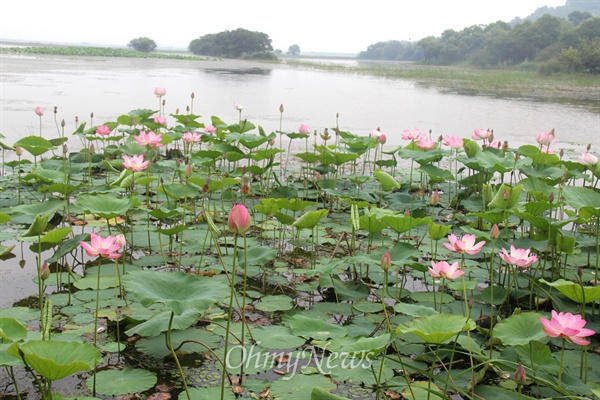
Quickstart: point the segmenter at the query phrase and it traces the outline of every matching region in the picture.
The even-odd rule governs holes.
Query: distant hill
[[[510,22],[511,26],[521,23],[525,20],[530,20],[533,22],[546,14],[566,19],[571,12],[576,11],[588,12],[596,17],[600,17],[600,0],[567,0],[564,6],[550,7],[546,6],[538,8],[531,14],[524,18],[517,17]]]

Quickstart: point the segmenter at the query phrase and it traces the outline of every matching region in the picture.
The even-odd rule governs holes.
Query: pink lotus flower
[[[371,137],[377,139],[381,136],[381,131],[379,129],[375,129],[368,135]]]
[[[542,146],[540,150],[541,150],[541,153],[551,154],[555,154],[555,150],[554,149],[549,147],[550,146]]]
[[[456,150],[462,148],[463,146],[463,140],[461,137],[455,136],[447,136],[443,139],[442,143],[447,146],[451,148]]]
[[[241,112],[243,110],[244,106],[240,104],[239,104],[236,102],[234,102],[234,108],[239,111]]]
[[[436,146],[436,142],[428,138],[422,137],[421,138],[417,143],[417,146],[422,149],[426,150],[430,150],[434,148]]]
[[[228,223],[229,229],[232,233],[239,234],[245,234],[249,230],[251,223],[251,218],[246,207],[241,204],[237,204],[233,206],[228,218]]]
[[[586,321],[582,319],[582,315],[574,315],[570,313],[558,313],[554,310],[551,311],[551,321],[543,317],[539,319],[543,326],[543,330],[549,337],[560,337],[574,343],[584,346],[590,344],[590,342],[582,338],[584,337],[595,335],[595,331],[585,328]]]
[[[472,139],[475,140],[486,140],[491,138],[492,134],[490,130],[479,128],[478,128],[474,130],[474,134],[472,135]]]
[[[311,130],[309,126],[303,123],[299,126],[299,132],[300,134],[304,134],[306,135],[310,134]]]
[[[182,135],[182,140],[188,143],[197,143],[201,142],[202,138],[203,137],[199,134],[195,132],[191,133],[192,132],[187,132]]]
[[[465,271],[459,269],[460,267],[459,262],[456,262],[450,265],[445,261],[441,261],[437,263],[431,261],[432,267],[428,268],[429,273],[433,278],[438,279],[448,279],[452,280],[457,278],[463,275]]]
[[[146,169],[149,165],[149,161],[144,161],[143,155],[135,155],[131,157],[127,155],[123,155],[123,167],[133,172],[140,172]]]
[[[536,140],[540,145],[544,146],[548,146],[555,143],[556,142],[554,136],[554,130],[551,130],[549,133],[545,132],[541,132],[536,136]]]
[[[416,127],[414,131],[406,130],[404,130],[404,133],[400,137],[404,140],[416,141],[420,141],[423,137],[424,139],[424,134],[419,131]]]
[[[156,97],[161,97],[166,95],[166,88],[162,87],[157,87],[154,89],[154,93]]]
[[[122,257],[121,254],[117,253],[121,248],[121,243],[120,239],[117,243],[117,237],[113,236],[109,236],[105,238],[95,234],[94,232],[90,232],[91,239],[91,243],[80,241],[81,245],[86,252],[88,256],[93,257],[101,256],[102,257],[114,259]]]
[[[533,256],[529,256],[531,249],[523,249],[521,248],[517,249],[511,244],[510,255],[507,250],[503,248],[499,255],[504,261],[511,265],[517,266],[521,268],[526,268],[530,266],[534,262],[538,260],[538,257],[534,255]]]
[[[167,123],[167,119],[165,117],[161,116],[157,116],[155,117],[154,118],[154,122],[161,125],[166,125]]]
[[[96,132],[98,134],[102,136],[107,136],[111,133],[111,129],[107,126],[105,125],[101,125],[97,127]]]
[[[503,146],[502,145],[500,141],[491,141],[493,142],[489,142],[486,146],[487,147],[498,149],[499,149]]]
[[[380,135],[378,140],[381,145],[382,143],[382,145],[386,143],[387,139],[386,135],[384,134],[382,134]]]
[[[44,115],[44,109],[40,106],[35,107],[35,111],[34,109],[36,115],[40,116],[40,117]]]
[[[476,236],[471,234],[466,234],[459,240],[455,234],[451,234],[447,237],[450,243],[443,243],[444,246],[451,251],[456,253],[473,255],[478,253],[486,242],[482,241],[476,244],[475,245]]]
[[[216,127],[212,125],[209,125],[204,128],[204,132],[209,134],[213,134],[217,132],[217,128]]]
[[[598,158],[592,154],[588,152],[584,152],[579,156],[577,157],[577,161],[582,164],[588,166],[595,166],[598,162]]]
[[[381,267],[384,271],[388,271],[390,269],[391,265],[391,256],[389,251],[387,251],[383,254],[380,265]]]
[[[151,148],[163,147],[164,146],[161,142],[162,140],[162,136],[160,133],[158,134],[150,130],[147,134],[145,131],[140,131],[139,135],[134,137],[138,144],[142,146],[148,146]]]

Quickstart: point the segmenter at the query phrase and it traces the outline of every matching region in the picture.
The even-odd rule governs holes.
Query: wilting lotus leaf
[[[578,283],[561,279],[553,282],[549,282],[544,279],[540,279],[540,282],[544,283],[559,290],[560,292],[571,300],[580,304],[585,304],[594,302],[600,299],[600,286],[588,287],[583,286]]]
[[[149,371],[141,369],[126,368],[122,370],[109,370],[101,371],[96,374],[96,392],[104,395],[111,396],[121,395],[141,392],[149,389],[156,384],[157,380],[156,375]],[[93,376],[86,381],[87,386],[91,391],[93,388]]]
[[[15,245],[9,246],[8,247],[6,246],[0,245],[0,258],[8,255],[11,254],[12,250],[14,249]]]
[[[143,306],[148,307],[155,303],[161,303],[178,315],[189,309],[193,309],[202,313],[207,311],[212,304],[223,299],[225,293],[229,292],[229,287],[217,278],[202,277],[181,272],[163,273],[158,273],[151,271],[134,271],[123,276],[122,281],[127,290],[132,291]]]
[[[544,339],[547,335],[543,332],[541,323],[539,320],[542,315],[534,312],[525,312],[527,313],[514,314],[508,318],[503,320],[495,326],[493,333],[495,338],[500,339],[505,346],[527,345],[531,341]]]
[[[305,375],[297,373],[288,380],[278,379],[272,382],[270,389],[274,397],[274,400],[304,400],[311,399],[313,388],[318,387],[326,391],[335,389],[337,386],[326,377],[319,375]]]
[[[40,341],[42,340],[33,340],[22,344],[15,343],[9,347],[8,353],[16,357],[21,357],[20,352],[28,365],[45,378],[49,380],[56,380],[61,379],[74,373],[80,371],[93,369],[95,364],[102,361],[102,357],[99,351],[92,346],[86,343],[67,342],[52,340]]]
[[[441,344],[454,337],[459,333],[465,331],[469,331],[476,328],[475,322],[460,315],[442,314],[427,316],[417,318],[409,322],[405,325],[399,324],[395,333],[413,333],[428,343],[437,344]]]

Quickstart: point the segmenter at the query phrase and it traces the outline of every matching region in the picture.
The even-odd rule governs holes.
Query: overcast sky
[[[370,44],[388,40],[418,40],[429,35],[438,36],[446,29],[460,30],[465,27],[478,24],[485,25],[500,20],[508,22],[515,17],[525,17],[541,6],[554,7],[564,5],[567,0],[208,0],[3,0],[0,4],[0,39],[5,40],[15,39],[57,43],[68,42],[124,46],[132,39],[145,36],[154,40],[159,47],[187,48],[190,41],[206,34],[241,28],[266,33],[272,40],[273,48],[287,51],[290,45],[298,44],[303,52],[328,52],[355,53],[365,50]]]

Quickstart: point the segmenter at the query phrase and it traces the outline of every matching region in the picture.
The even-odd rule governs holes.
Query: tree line
[[[541,64],[541,71],[547,73],[563,70],[600,74],[600,18],[594,17],[588,12],[574,11],[569,14],[567,19],[556,17],[546,14],[535,21],[526,20],[513,26],[503,21],[498,21],[487,26],[475,25],[459,31],[448,29],[439,37],[430,36],[415,42],[390,41],[377,43],[369,46],[366,51],[359,53],[358,58],[412,61],[423,61],[442,65],[465,64],[487,68],[513,66],[528,62],[536,62]]]

